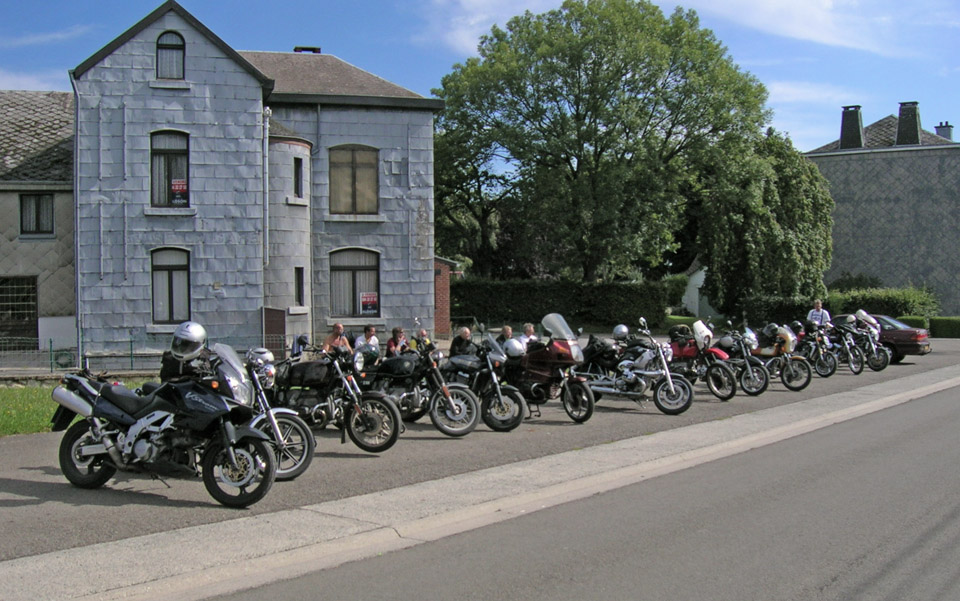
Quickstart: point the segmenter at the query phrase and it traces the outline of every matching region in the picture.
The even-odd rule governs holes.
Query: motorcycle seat
[[[151,403],[151,398],[141,396],[122,385],[105,385],[101,390],[101,396],[115,405],[130,415],[135,415],[144,407]]]
[[[466,371],[475,371],[481,369],[481,361],[479,357],[472,355],[458,355],[449,358],[449,363],[452,367]]]

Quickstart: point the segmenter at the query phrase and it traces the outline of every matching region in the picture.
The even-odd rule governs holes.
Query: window
[[[295,306],[305,306],[305,290],[304,267],[295,267],[294,279],[295,285]]]
[[[294,158],[294,196],[298,198],[303,198],[303,159],[298,157]]]
[[[188,176],[189,166],[189,138],[187,134],[176,132],[156,132],[151,135],[151,205],[159,207],[189,207],[189,180]]]
[[[20,212],[21,234],[54,234],[54,206],[52,194],[21,194],[20,199]]]
[[[38,278],[34,276],[19,276],[15,277],[0,277],[0,336],[5,337],[34,339],[38,337],[38,303],[37,286]],[[36,340],[24,341],[8,341],[14,345],[13,350],[22,350],[16,347],[21,342],[28,344],[25,348],[36,350]]]
[[[335,214],[378,214],[378,150],[373,148],[354,146],[335,147],[329,150],[330,176],[330,213]]]
[[[331,316],[345,317],[380,316],[379,301],[379,253],[356,249],[349,249],[330,253]]]
[[[152,251],[153,323],[179,323],[190,319],[189,270],[189,253],[183,250],[175,249],[160,249]]]
[[[180,80],[184,79],[185,44],[183,38],[177,33],[170,31],[161,34],[157,41],[156,50],[156,70],[158,79],[171,79]]]

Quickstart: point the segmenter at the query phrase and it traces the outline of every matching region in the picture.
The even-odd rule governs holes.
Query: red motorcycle
[[[699,380],[704,381],[712,394],[722,401],[727,401],[736,394],[736,374],[725,362],[730,356],[721,349],[712,346],[713,332],[703,321],[697,319],[692,328],[683,324],[671,327],[668,333],[673,354],[670,370],[685,376],[692,384]]]
[[[505,380],[510,384],[519,388],[531,407],[531,414],[540,417],[539,405],[551,399],[560,398],[565,411],[572,420],[578,423],[586,422],[593,415],[595,402],[594,395],[586,383],[586,379],[575,374],[572,369],[583,361],[583,353],[577,337],[560,314],[553,313],[544,317],[541,324],[547,339],[531,341],[525,350],[518,339],[508,340],[504,346],[508,358],[505,368]]]

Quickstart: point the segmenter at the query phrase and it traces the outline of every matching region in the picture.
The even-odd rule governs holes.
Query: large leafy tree
[[[710,151],[723,143],[753,137],[766,121],[765,89],[751,76],[740,71],[710,31],[700,28],[695,13],[678,9],[668,18],[654,5],[643,0],[567,0],[560,9],[537,15],[526,13],[510,20],[504,30],[496,27],[479,43],[478,56],[454,67],[437,92],[446,102],[445,114],[438,120],[437,157],[438,243],[443,253],[468,255],[481,273],[580,276],[588,280],[621,277],[639,265],[657,266],[666,252],[676,249],[675,231],[686,224],[687,192],[697,186],[699,165],[720,156]]]

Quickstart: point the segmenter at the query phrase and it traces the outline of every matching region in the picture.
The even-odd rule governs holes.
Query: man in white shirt
[[[379,351],[379,341],[376,335],[376,328],[372,325],[366,325],[364,328],[364,333],[356,338],[354,348],[358,348],[364,345],[369,344],[375,346]]]
[[[820,299],[816,299],[813,305],[813,309],[808,312],[806,320],[812,322],[823,325],[831,321],[831,317],[828,311],[822,308],[822,302]]]
[[[533,340],[537,340],[537,336],[536,336],[534,331],[534,327],[532,323],[526,323],[523,327],[523,334],[517,338],[522,345],[523,348],[526,349],[529,342]]]

